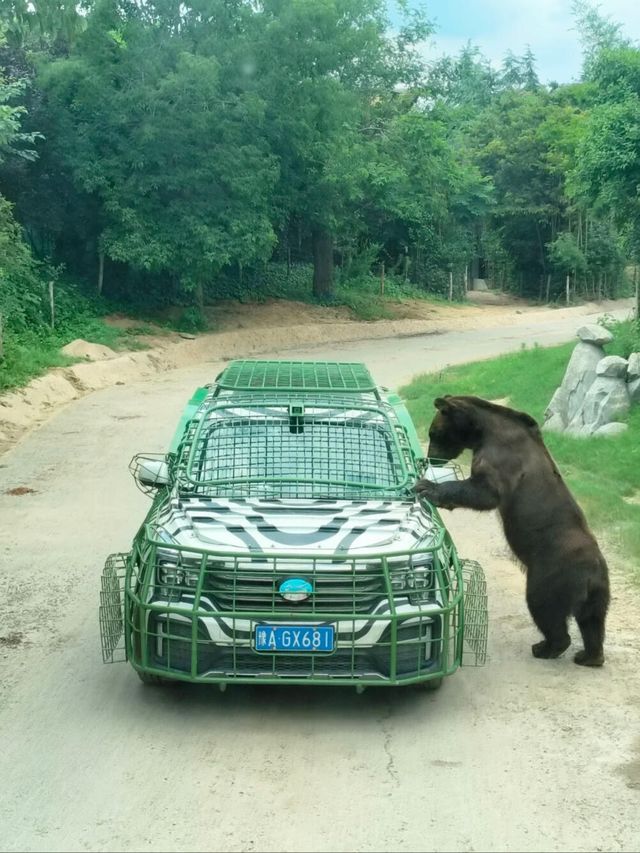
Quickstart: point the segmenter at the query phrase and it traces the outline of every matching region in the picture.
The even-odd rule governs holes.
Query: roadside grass
[[[37,332],[25,331],[18,334],[8,331],[4,338],[4,357],[0,362],[0,393],[24,386],[32,379],[42,374],[51,368],[68,366],[83,359],[67,357],[60,352],[61,348],[74,339],[80,338],[118,350],[139,350],[148,348],[136,336],[148,333],[152,328],[143,325],[123,330],[109,325],[97,317],[82,317],[75,323],[69,324],[57,332],[42,330]]]
[[[629,575],[640,585],[640,406],[635,406],[628,418],[629,428],[623,435],[609,438],[577,438],[550,432],[543,433],[544,440],[568,485],[585,513],[591,525],[629,557]],[[506,405],[528,412],[542,424],[545,409],[562,379],[574,342],[556,347],[543,348],[538,346],[490,360],[448,368],[435,374],[418,376],[400,391],[415,422],[422,440],[427,441],[428,428],[435,411],[433,407],[433,398],[447,394],[470,394],[493,400],[504,400]],[[615,340],[606,350],[622,352],[626,348]]]

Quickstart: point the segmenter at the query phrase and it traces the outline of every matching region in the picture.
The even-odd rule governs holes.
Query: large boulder
[[[593,434],[594,436],[613,437],[624,433],[628,428],[628,424],[617,422],[610,422],[598,428]]]
[[[636,352],[631,354],[628,360],[627,375],[629,393],[632,404],[640,403],[640,352]]]
[[[625,379],[627,375],[627,370],[628,364],[626,360],[618,356],[606,356],[600,360],[596,368],[596,375],[602,376]]]
[[[601,375],[597,376],[585,395],[583,405],[570,422],[567,431],[577,434],[592,434],[601,427],[626,415],[630,407],[630,400],[627,384],[620,376]]]
[[[599,344],[591,343],[581,340],[574,348],[568,364],[561,384],[554,394],[545,412],[544,429],[561,431],[572,422],[580,410],[588,391],[596,377],[596,367],[606,354]],[[600,327],[582,327],[587,328],[602,328]]]
[[[602,326],[595,324],[585,324],[577,330],[577,335],[583,342],[592,343],[596,345],[601,346],[612,341],[613,337],[612,333]]]

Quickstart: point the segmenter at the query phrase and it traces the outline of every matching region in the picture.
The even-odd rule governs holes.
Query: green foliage
[[[274,238],[268,214],[269,196],[277,172],[261,129],[265,106],[254,93],[231,90],[219,57],[191,52],[189,40],[175,37],[170,31],[145,27],[136,10],[128,8],[123,18],[103,7],[88,19],[87,29],[71,60],[52,62],[42,80],[51,103],[63,118],[58,124],[67,164],[81,188],[99,199],[102,210],[98,247],[112,259],[142,270],[170,273],[178,278],[184,291],[196,292],[225,265],[233,262],[248,263],[269,253]]]
[[[604,16],[600,11],[600,5],[584,0],[573,0],[572,7],[583,49],[583,74],[586,79],[591,78],[603,52],[611,49],[615,49],[629,43],[621,34],[621,26],[608,16]]]
[[[0,49],[0,187],[13,208],[0,200],[0,305],[12,329],[38,332],[47,321],[47,289],[50,279],[63,300],[69,278],[82,283],[71,299],[73,312],[85,313],[84,295],[101,290],[88,310],[100,313],[106,299],[139,314],[181,307],[180,327],[193,332],[202,326],[203,306],[219,299],[312,298],[347,305],[361,318],[388,316],[394,289],[446,297],[451,276],[455,300],[463,297],[464,274],[535,299],[560,298],[569,273],[573,298],[596,298],[623,293],[626,257],[640,258],[639,158],[640,53],[592,3],[576,2],[575,16],[584,46],[586,80],[566,86],[540,84],[533,53],[508,54],[497,69],[470,43],[456,56],[426,64],[419,44],[433,29],[424,16],[400,2],[401,19],[391,28],[384,0],[264,0],[260,3],[191,0],[145,3],[111,0],[73,4],[50,0],[8,0],[0,9],[8,40]],[[380,265],[386,272],[385,298],[378,291]]]
[[[178,331],[189,333],[195,333],[207,330],[207,322],[201,311],[196,306],[189,306],[184,308],[176,320],[171,323],[171,326]]]
[[[578,246],[574,235],[563,231],[549,247],[550,260],[553,266],[562,274],[575,274],[578,272],[585,273],[587,265],[585,255]]]
[[[599,323],[612,332],[614,337],[611,343],[606,345],[607,354],[612,355],[617,355],[626,359],[634,352],[640,352],[640,322],[636,319],[630,319],[623,321],[618,321],[609,316],[602,319]]]

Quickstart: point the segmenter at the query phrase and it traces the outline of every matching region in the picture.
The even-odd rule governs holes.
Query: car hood
[[[347,554],[352,556],[409,551],[435,544],[441,529],[440,524],[429,516],[417,501],[385,500],[342,500],[246,499],[240,500],[191,498],[172,500],[156,518],[158,538],[183,546],[214,552],[222,551],[242,554],[268,552]]]

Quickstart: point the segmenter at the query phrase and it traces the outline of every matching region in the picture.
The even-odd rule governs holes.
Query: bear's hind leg
[[[609,598],[608,589],[598,589],[590,594],[588,599],[576,614],[576,620],[582,635],[584,646],[584,650],[577,653],[574,657],[574,663],[585,666],[602,666],[604,662],[603,646],[605,631],[605,621]]]
[[[543,635],[545,639],[532,645],[532,653],[535,658],[550,659],[559,657],[571,644],[571,640],[567,628],[568,612],[563,608],[558,608],[558,602],[551,602],[547,599],[540,601],[534,596],[527,593],[527,602],[531,615],[536,625]]]

